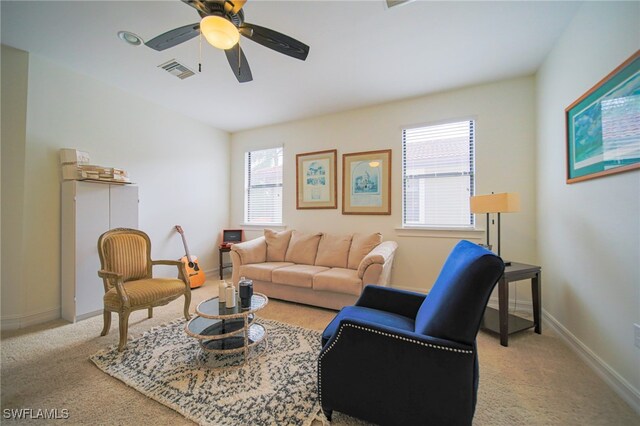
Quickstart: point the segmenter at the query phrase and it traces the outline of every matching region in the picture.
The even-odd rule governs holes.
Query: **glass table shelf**
[[[268,303],[268,297],[260,293],[254,293],[251,299],[251,304],[249,308],[242,308],[238,302],[234,308],[220,302],[218,296],[201,302],[196,308],[196,316],[189,321],[185,327],[186,334],[199,340],[201,348],[207,352],[222,353],[244,352],[243,365],[249,359],[249,348],[256,345],[266,339],[267,333],[265,327],[257,323],[255,312],[265,307]]]

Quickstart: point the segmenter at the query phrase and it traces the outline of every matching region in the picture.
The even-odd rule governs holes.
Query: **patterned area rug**
[[[139,338],[128,342],[126,351],[119,353],[116,346],[101,351],[89,357],[97,367],[149,397],[165,405],[198,423],[205,425],[310,425],[319,411],[317,396],[317,359],[320,349],[320,332],[301,328],[271,320],[260,319],[260,323],[267,329],[267,338],[251,350],[264,351],[260,356],[249,360],[244,366],[221,369],[216,368],[225,365],[237,364],[241,360],[242,354],[220,356],[202,351],[197,340],[187,335],[184,330],[185,320],[177,320],[149,331]]]

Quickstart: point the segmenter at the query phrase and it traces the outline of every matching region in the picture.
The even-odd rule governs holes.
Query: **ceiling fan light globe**
[[[230,49],[239,42],[239,33],[237,28],[228,20],[220,16],[214,16],[207,16],[203,18],[200,24],[200,30],[210,44],[217,48],[225,50]]]

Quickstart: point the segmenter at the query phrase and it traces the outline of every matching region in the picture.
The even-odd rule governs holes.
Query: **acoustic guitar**
[[[185,265],[190,286],[192,289],[202,286],[205,281],[205,276],[204,271],[201,270],[198,264],[198,260],[196,256],[191,256],[189,250],[182,226],[176,225],[175,228],[176,230],[181,236],[185,251],[186,255],[180,259]]]

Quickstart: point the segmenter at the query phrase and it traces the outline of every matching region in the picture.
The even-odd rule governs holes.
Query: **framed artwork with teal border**
[[[567,135],[567,180],[568,184],[640,168],[640,49],[565,110]]]

